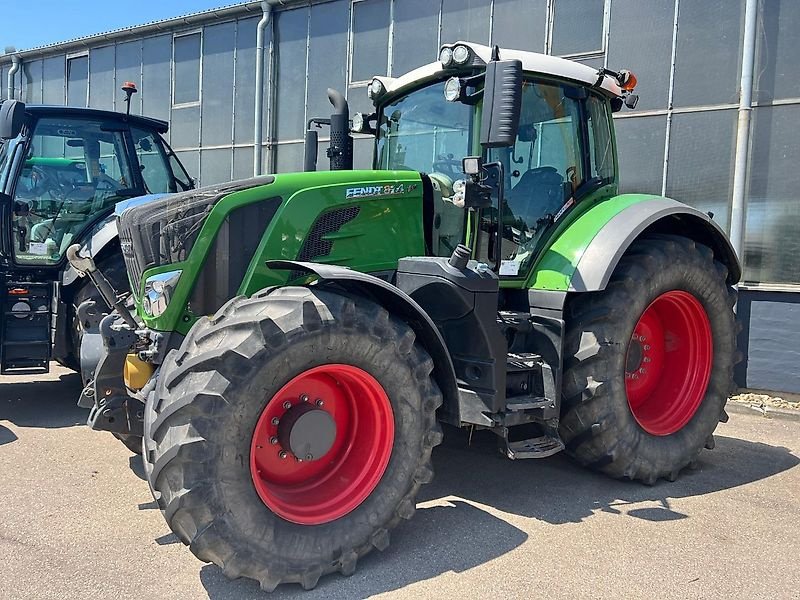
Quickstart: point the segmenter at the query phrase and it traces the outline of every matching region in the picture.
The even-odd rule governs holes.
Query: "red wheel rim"
[[[394,439],[394,417],[390,401],[384,389],[372,375],[354,365],[330,364],[310,369],[294,377],[269,400],[256,425],[251,444],[250,465],[252,478],[259,497],[274,513],[291,522],[306,525],[317,525],[335,520],[351,512],[367,498],[379,482],[389,462]],[[297,417],[298,413],[306,419],[321,422],[322,432],[312,429]],[[295,456],[304,451],[316,443],[321,456]]]
[[[650,434],[664,436],[677,432],[691,420],[703,400],[711,374],[713,351],[713,344],[710,324],[703,306],[693,295],[684,291],[670,291],[659,296],[644,311],[636,325],[626,353],[625,379],[627,399],[631,412],[641,427]]]

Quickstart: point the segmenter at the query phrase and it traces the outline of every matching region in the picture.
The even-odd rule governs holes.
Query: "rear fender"
[[[687,237],[712,249],[716,259],[728,268],[727,282],[731,285],[739,281],[741,274],[741,266],[734,250],[724,231],[708,215],[675,200],[656,196],[627,194],[614,197],[598,204],[585,212],[559,234],[543,254],[528,279],[528,288],[569,292],[603,291],[622,256],[636,239],[649,233],[673,234]]]
[[[449,423],[460,424],[459,405],[459,396],[455,373],[451,358],[443,338],[431,319],[420,305],[409,296],[388,282],[374,276],[342,267],[317,263],[282,260],[271,260],[266,263],[270,269],[300,271],[316,275],[319,279],[321,285],[334,284],[345,291],[373,299],[394,315],[406,322],[416,334],[417,339],[425,348],[433,360],[434,364],[433,375],[443,395],[442,419]]]

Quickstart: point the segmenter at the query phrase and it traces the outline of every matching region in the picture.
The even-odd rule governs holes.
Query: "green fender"
[[[525,286],[532,289],[571,292],[599,291],[605,288],[619,260],[633,241],[646,232],[682,235],[711,248],[716,258],[728,268],[728,284],[739,282],[742,267],[725,233],[708,215],[675,200],[658,196],[639,194],[622,194],[598,202],[558,231],[531,271]]]

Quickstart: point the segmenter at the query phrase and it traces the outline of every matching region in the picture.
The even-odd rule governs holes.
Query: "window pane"
[[[276,124],[278,140],[300,139],[305,129],[305,100],[307,39],[309,10],[304,8],[279,13],[277,19],[277,81]]]
[[[197,178],[200,172],[199,161],[199,150],[194,150],[192,151],[176,151],[175,155],[191,177]],[[174,166],[172,170],[177,170]]]
[[[438,49],[438,29],[439,3],[428,0],[403,0],[394,4],[394,23],[392,47],[392,76],[399,76],[413,69],[436,60]]]
[[[253,147],[243,147],[239,148],[234,148],[233,155],[233,179],[236,180],[249,178],[253,176],[253,157],[254,151]]]
[[[768,2],[762,2],[762,7],[758,14],[759,22],[757,37],[757,63],[755,71],[754,94],[757,101],[763,101],[782,98],[793,98],[800,97],[800,63],[797,59],[797,50],[800,45],[800,3],[795,0],[772,0]]]
[[[89,69],[90,76],[89,91],[89,105],[94,108],[113,110],[115,94],[114,70],[115,50],[113,45],[90,50]]]
[[[666,133],[666,116],[652,116],[650,117],[620,118],[614,119],[620,176],[619,192],[661,194],[662,188],[665,137]]]
[[[800,204],[797,198],[797,169],[800,162],[800,147],[797,143],[796,134],[797,124],[800,120],[800,105],[781,106],[756,108],[754,112],[753,132],[745,233],[744,280],[762,283],[797,283],[800,272]]]
[[[200,32],[174,38],[174,85],[173,104],[195,102],[199,100],[200,49],[201,45]]]
[[[23,97],[26,103],[41,103],[42,60],[35,60],[37,61],[24,62],[22,66],[24,92]]]
[[[390,10],[390,0],[364,0],[353,5],[353,49],[351,81],[359,81],[371,79],[374,75],[387,75],[388,47],[388,33]]]
[[[567,55],[585,52],[601,51],[603,47],[603,22],[604,0],[554,0],[554,17],[552,39],[552,55]]]
[[[88,57],[79,57],[68,60],[67,65],[67,104],[71,106],[77,106],[82,107],[86,106],[87,102],[88,70]]]
[[[231,181],[231,167],[232,153],[231,149],[213,149],[209,150],[202,150],[200,155],[201,179],[201,186],[224,182]]]
[[[486,44],[489,38],[490,3],[483,0],[443,0],[442,9],[442,29],[441,36],[442,44],[459,41],[468,41]]]
[[[43,63],[43,97],[42,101],[44,104],[63,105],[65,101],[65,56],[56,57],[45,59]]]
[[[674,5],[673,1],[651,2],[641,2],[641,0],[614,0],[611,5],[611,29],[608,53],[608,64],[611,69],[628,69],[636,74],[638,81],[636,92],[640,97],[638,110],[667,108],[673,31]]]
[[[142,80],[139,94],[142,105],[142,111],[145,115],[166,120],[170,117],[170,89],[171,84],[170,61],[172,39],[168,34],[156,37],[145,38],[142,43]]]
[[[253,143],[255,84],[255,78],[253,74],[255,69],[256,49],[257,17],[239,21],[237,26],[236,43],[236,94],[234,100],[234,137],[235,143]],[[262,121],[266,132],[268,96],[265,92]],[[268,67],[267,53],[265,50],[264,70],[265,74],[264,79],[265,91],[269,86],[269,79],[266,75]],[[265,46],[269,46],[270,27],[265,32],[266,39]]]
[[[111,207],[123,197],[142,194],[143,190],[135,188],[126,157],[122,133],[105,131],[103,122],[82,119],[44,118],[37,121],[33,136],[31,154],[26,158],[20,180],[15,188],[15,200],[26,206],[28,210],[16,212],[13,218],[15,237],[13,247],[17,261],[28,264],[52,264],[58,261],[71,243],[100,212]],[[66,153],[67,149],[81,151]]]
[[[129,81],[134,83],[139,89],[141,82],[141,41],[135,41],[118,44],[116,48],[116,77],[115,92],[117,110],[125,112],[124,93],[120,90],[124,82]],[[136,114],[141,114],[141,95],[138,93],[132,95],[131,100],[131,113]]]
[[[374,149],[374,138],[364,138],[356,136],[354,140],[354,169],[372,169]]]
[[[174,148],[197,148],[199,145],[199,129],[198,124],[200,120],[200,113],[199,106],[185,106],[173,109],[170,127],[171,134],[170,145]]]
[[[607,102],[591,95],[588,100],[589,119],[590,155],[592,170],[591,177],[598,177],[604,180],[612,180],[614,176],[614,151],[609,122],[609,108]]]
[[[141,173],[147,193],[165,193],[178,191],[172,178],[167,163],[166,153],[157,134],[151,131],[145,131],[132,126],[131,133]]]
[[[233,103],[233,55],[235,28],[235,23],[227,23],[219,25],[209,26],[204,29],[203,52],[203,94],[202,103],[203,113],[201,138],[203,145],[227,145],[231,143],[232,135]]]
[[[671,129],[667,186],[667,196],[688,204],[704,212],[714,212],[714,220],[724,228],[728,229],[728,214],[731,195],[737,112],[733,110],[724,110],[674,115]]]
[[[327,4],[313,5],[311,9],[310,34],[310,48],[307,98],[308,106],[307,117],[329,117],[332,108],[327,96],[327,88],[333,88],[344,94],[346,82],[346,70],[348,15],[347,6],[341,2],[332,2]]]
[[[689,106],[738,102],[739,71],[741,55],[742,23],[744,2],[725,0],[692,0],[680,2],[676,54],[674,101],[675,106]]]
[[[494,4],[492,44],[499,44],[501,47],[538,52],[545,52],[545,33],[547,18],[547,0],[495,0]]]
[[[291,144],[281,144],[276,147],[276,164],[275,173],[286,173],[302,171],[304,152],[303,143],[293,143]]]

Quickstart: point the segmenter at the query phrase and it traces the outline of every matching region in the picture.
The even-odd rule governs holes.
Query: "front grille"
[[[133,239],[129,231],[125,228],[119,227],[119,234],[122,253],[129,279],[132,291],[135,297],[138,297],[138,292],[142,274],[142,270],[138,263],[133,247]]]

